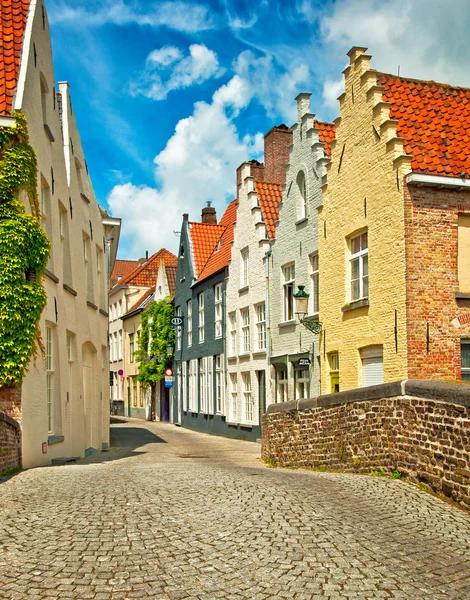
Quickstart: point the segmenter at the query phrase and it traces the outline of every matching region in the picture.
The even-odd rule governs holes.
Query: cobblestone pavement
[[[0,484],[0,599],[118,600],[133,599],[342,599],[347,598],[470,599],[470,515],[403,482],[380,478],[266,468],[258,459],[260,448],[257,444],[207,436],[170,426],[122,418],[113,428],[112,451],[88,458],[75,465],[28,470]]]

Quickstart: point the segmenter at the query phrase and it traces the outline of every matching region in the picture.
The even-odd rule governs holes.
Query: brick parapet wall
[[[398,382],[323,396],[314,399],[271,405],[263,419],[262,442],[262,457],[274,465],[334,470],[363,473],[382,468],[388,473],[397,469],[413,481],[425,483],[435,490],[470,508],[470,385],[425,380]]]
[[[12,418],[4,412],[0,410],[0,474],[12,469],[19,468],[21,467],[21,429],[19,424]]]
[[[22,411],[22,387],[0,387],[0,411],[4,412],[8,415],[17,420],[21,419]]]

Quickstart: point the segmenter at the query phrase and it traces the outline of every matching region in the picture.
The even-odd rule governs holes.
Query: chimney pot
[[[213,225],[217,224],[217,219],[216,212],[215,208],[211,206],[211,201],[207,201],[206,203],[206,207],[202,209],[201,218],[201,222],[207,224],[213,224]]]

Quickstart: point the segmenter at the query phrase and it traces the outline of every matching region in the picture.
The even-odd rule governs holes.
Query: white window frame
[[[350,238],[349,243],[349,301],[353,302],[368,298],[369,294],[369,280],[368,258],[369,254],[368,250],[368,231],[366,230]],[[353,278],[354,266],[355,262],[357,265],[357,277]],[[359,242],[358,249],[353,248],[357,240]],[[354,290],[357,281],[357,294]]]
[[[206,376],[207,370],[206,361],[206,357],[203,357],[198,360],[199,376],[199,411],[203,413],[207,413],[206,392]]]
[[[114,335],[114,361],[117,361],[118,359],[118,337],[117,332],[114,332],[113,337]]]
[[[135,356],[135,334],[133,333],[129,333],[129,361],[130,363],[134,363],[135,359],[134,354]]]
[[[309,392],[310,372],[308,366],[303,368],[298,368],[294,370],[295,390],[295,400],[303,399],[307,399],[309,396]]]
[[[295,307],[294,302],[295,280],[295,262],[282,266],[282,293],[283,315],[283,321],[286,322],[295,320]]]
[[[463,358],[463,349],[468,347],[470,353],[470,339],[461,339],[460,341],[461,349],[460,353],[461,363],[461,379],[470,381],[470,361],[468,367],[466,366],[462,366]]]
[[[257,332],[256,341],[257,339],[256,348],[258,351],[262,351],[266,350],[267,346],[266,318],[266,306],[265,301],[255,306],[256,317],[257,319],[256,325],[257,329]]]
[[[194,413],[198,413],[198,396],[197,392],[198,388],[198,363],[197,359],[189,361],[188,388],[188,408],[190,412]]]
[[[230,331],[230,356],[237,356],[237,331],[236,312],[229,313]]]
[[[222,282],[214,286],[214,299],[215,307],[214,311],[215,329],[215,338],[221,338],[223,333],[222,322],[222,315],[223,317],[222,308]]]
[[[225,414],[224,397],[224,355],[215,355],[215,414]]]
[[[248,247],[240,251],[240,288],[244,288],[249,286],[249,252]]]
[[[204,328],[205,323],[204,306],[204,292],[201,292],[198,296],[198,327],[199,343],[204,343],[205,326]]]
[[[188,370],[188,362],[182,362],[182,401],[183,411],[186,412],[188,411],[188,390],[187,386],[188,380],[187,376]]]
[[[192,346],[192,299],[191,299],[187,301],[187,319],[188,323],[187,328],[188,326],[187,337],[187,346],[190,347]]]
[[[119,360],[122,360],[123,358],[123,334],[122,330],[119,330],[118,335],[118,356]]]
[[[253,400],[251,380],[251,372],[242,372],[243,392],[243,396],[244,400],[243,405],[243,423],[253,423]]]
[[[231,421],[238,421],[238,390],[237,373],[230,373],[231,397],[231,405],[230,409],[231,415]]]
[[[214,413],[214,395],[213,391],[214,381],[213,377],[214,365],[214,357],[210,356],[206,358],[206,409],[207,413],[213,415]]]
[[[319,256],[317,251],[309,256],[310,272],[310,286],[309,309],[309,315],[319,315]]]
[[[249,353],[251,349],[250,319],[250,314],[249,307],[245,307],[247,308],[240,309],[241,331],[242,332],[241,339],[241,345],[240,352],[243,354]]]
[[[288,371],[286,366],[282,369],[276,369],[276,402],[279,403],[288,401]],[[281,377],[281,374],[285,374],[285,377]]]
[[[182,342],[182,326],[178,326],[176,327],[175,328],[175,349],[177,350],[181,350]],[[175,310],[175,316],[180,317],[181,317],[181,308],[179,305]]]

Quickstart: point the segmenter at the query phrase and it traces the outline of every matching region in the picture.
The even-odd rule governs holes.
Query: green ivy
[[[166,348],[169,343],[174,347],[175,340],[174,329],[170,322],[174,312],[173,304],[167,299],[163,299],[157,302],[153,302],[141,315],[141,328],[136,355],[136,359],[139,363],[139,370],[138,379],[143,383],[149,385],[162,379],[165,373],[165,369],[171,366],[172,359],[167,354]]]
[[[39,320],[47,299],[42,283],[42,279],[49,255],[50,243],[40,226],[37,187],[37,162],[35,152],[29,144],[26,117],[20,111],[15,111],[16,125],[12,127],[0,127],[0,387],[20,384],[32,356],[36,354],[37,345],[42,346],[39,331]],[[26,214],[24,205],[18,200],[21,192],[26,192],[29,199],[32,214]],[[25,274],[28,270],[36,273],[36,281],[26,281]]]

